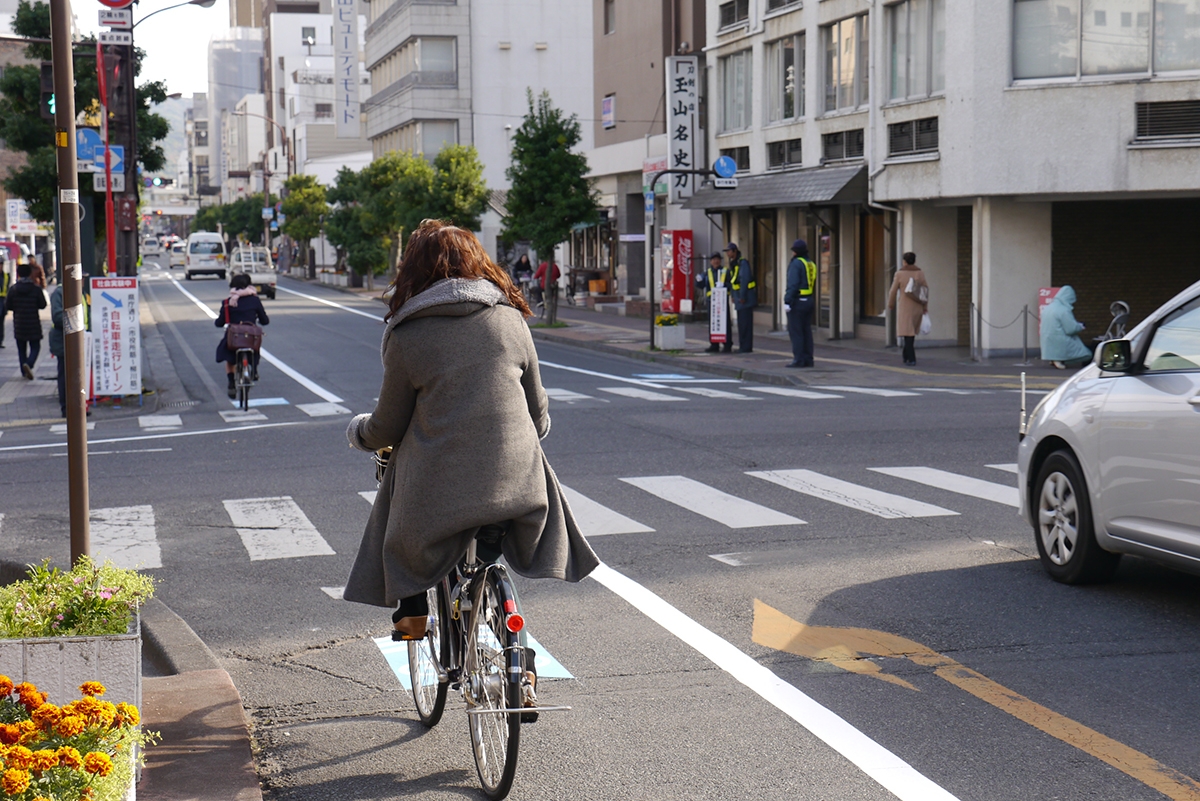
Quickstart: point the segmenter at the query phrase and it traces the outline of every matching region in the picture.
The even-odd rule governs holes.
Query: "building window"
[[[945,79],[944,64],[945,42],[945,0],[907,0],[887,8],[887,15],[890,80],[889,95],[892,100],[924,97],[944,91]]]
[[[799,166],[802,162],[801,139],[796,139],[767,143],[768,167],[774,169],[790,166]]]
[[[787,6],[799,3],[799,0],[768,0],[767,7],[768,12],[783,8]]]
[[[766,44],[765,56],[767,75],[767,122],[773,122],[803,118],[805,111],[805,35],[802,33]]]
[[[453,120],[423,120],[409,123],[388,132],[372,140],[373,149],[376,159],[392,151],[405,151],[423,154],[427,160],[432,160],[446,144],[453,144],[457,142],[457,122]]]
[[[825,112],[857,108],[869,103],[868,70],[869,48],[867,14],[846,19],[823,28],[825,51],[824,75],[825,97]]]
[[[1136,139],[1143,140],[1180,139],[1194,140],[1200,138],[1200,101],[1196,100],[1136,103]]]
[[[615,32],[615,27],[616,21],[615,16],[615,0],[604,0],[604,31],[605,35],[611,34]]]
[[[747,21],[749,16],[749,0],[732,0],[719,5],[719,28],[726,28]]]
[[[722,85],[722,131],[742,130],[750,127],[752,99],[751,50],[748,49],[719,59]]]
[[[826,134],[822,135],[822,161],[825,162],[860,159],[864,156],[864,129],[856,129],[848,131]]]
[[[378,92],[402,80],[405,85],[436,86],[454,86],[457,82],[455,39],[447,37],[423,37],[411,39],[370,67],[372,92]]]
[[[319,119],[326,118],[333,118],[333,103],[315,103],[315,117]]]
[[[315,27],[302,27],[301,33],[302,45],[316,45]]]
[[[720,155],[733,159],[736,164],[737,171],[741,172],[750,170],[749,146],[729,148],[720,150]]]
[[[888,125],[888,136],[889,156],[899,156],[937,152],[938,148],[938,117],[932,117]]]
[[[1200,3],[1195,0],[1126,0],[1116,9],[1101,0],[1014,0],[1013,35],[1014,79],[1077,78],[1108,75],[1127,75],[1200,69]]]

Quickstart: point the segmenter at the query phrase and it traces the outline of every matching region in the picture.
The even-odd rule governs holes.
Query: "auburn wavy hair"
[[[489,258],[479,241],[471,232],[440,220],[427,220],[422,222],[409,238],[397,270],[397,275],[391,286],[393,291],[385,321],[396,314],[406,301],[429,288],[434,283],[448,278],[487,279],[497,286],[505,295],[507,302],[528,318],[532,313],[522,294],[513,283],[507,273]]]

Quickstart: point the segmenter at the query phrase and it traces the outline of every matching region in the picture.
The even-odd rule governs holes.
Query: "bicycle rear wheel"
[[[498,710],[520,709],[523,702],[521,683],[524,673],[522,651],[517,634],[506,630],[505,601],[514,598],[502,573],[497,570],[488,570],[484,578],[471,617],[472,628],[467,657],[470,661],[469,691],[472,708],[467,711],[474,758],[484,795],[493,800],[506,798],[514,779],[517,761],[521,715]]]
[[[447,621],[445,596],[441,584],[428,590],[429,608],[429,632],[424,640],[408,642],[409,669],[415,706],[421,723],[429,729],[440,721],[446,704],[448,683],[439,678],[438,667],[445,668],[448,660],[449,634],[446,628]]]
[[[242,411],[248,411],[249,395],[250,388],[252,384],[252,358],[243,353],[238,366],[238,374],[237,379],[239,404]]]

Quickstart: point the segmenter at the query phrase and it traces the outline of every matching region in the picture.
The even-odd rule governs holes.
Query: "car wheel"
[[[1074,455],[1069,450],[1060,450],[1051,454],[1043,463],[1038,472],[1032,499],[1035,516],[1034,529],[1036,543],[1042,566],[1053,579],[1067,584],[1102,582],[1111,579],[1121,555],[1102,550],[1095,537],[1089,497],[1081,469]]]
[[[226,279],[226,272],[224,271],[218,271],[218,276],[220,280],[225,281]]]
[[[185,271],[185,280],[190,280],[192,279],[192,275],[190,271]]]

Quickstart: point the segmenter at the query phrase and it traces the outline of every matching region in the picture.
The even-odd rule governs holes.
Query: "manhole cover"
[[[160,404],[160,408],[185,409],[200,405],[201,401],[193,400],[187,400],[183,401],[174,401]]]

